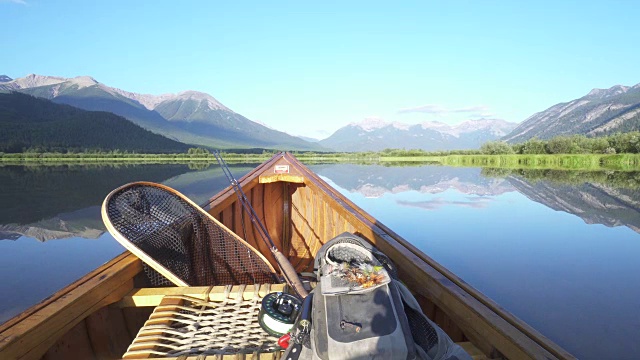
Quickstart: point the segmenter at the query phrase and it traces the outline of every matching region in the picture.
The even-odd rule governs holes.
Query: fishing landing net
[[[103,206],[103,220],[114,237],[126,248],[145,261],[145,271],[154,287],[178,284],[180,279],[188,286],[204,286],[278,283],[273,269],[259,253],[225,227],[179,193],[167,187],[151,183],[132,183],[115,190],[107,197]]]

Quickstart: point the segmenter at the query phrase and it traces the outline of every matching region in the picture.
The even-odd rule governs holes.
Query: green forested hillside
[[[190,146],[147,131],[122,117],[107,112],[82,110],[68,105],[56,104],[47,100],[15,92],[7,94],[0,93],[0,152],[21,152],[29,150],[66,152],[71,151],[102,150],[116,150],[151,153],[165,153],[186,152]]]

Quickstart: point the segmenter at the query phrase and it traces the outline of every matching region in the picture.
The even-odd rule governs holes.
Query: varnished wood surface
[[[289,163],[291,170],[304,177],[304,183],[289,184],[291,197],[291,223],[288,238],[283,240],[289,244],[289,258],[299,272],[311,270],[313,255],[323,243],[345,231],[353,232],[369,240],[397,264],[401,278],[416,294],[418,298],[427,299],[434,307],[435,320],[455,339],[469,339],[486,354],[495,357],[503,355],[509,358],[573,359],[573,356],[470,286],[351,202],[339,193],[289,154],[281,154],[276,156],[240,180],[241,186],[260,192],[260,171],[270,175],[275,164]],[[212,209],[214,213],[230,205],[219,195],[212,200]],[[270,232],[277,229],[269,226]]]
[[[227,294],[226,286],[196,287],[176,287],[154,288],[142,288],[134,289],[124,296],[116,305],[120,307],[125,307],[158,306],[164,296],[174,296],[181,295],[196,299],[211,301],[222,301],[224,298],[235,299],[239,296],[243,296],[244,301],[254,298],[255,285],[248,285],[244,286],[236,285],[231,287]],[[284,284],[270,284],[271,292],[284,291]],[[266,286],[260,286],[258,294],[262,297],[267,295]],[[242,294],[239,290],[243,290]]]

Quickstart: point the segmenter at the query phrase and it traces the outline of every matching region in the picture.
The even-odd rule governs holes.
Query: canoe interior
[[[276,156],[242,178],[240,182],[247,196],[278,247],[290,260],[298,272],[312,272],[313,257],[322,244],[345,231],[355,233],[373,243],[396,263],[400,279],[413,291],[425,314],[433,320],[456,342],[460,344],[476,359],[574,359],[571,355],[468,286],[423,254],[419,254],[404,240],[339,194],[289,154]],[[0,359],[120,359],[164,294],[205,291],[195,288],[149,288],[139,259],[127,252],[123,254],[21,314],[0,326]],[[228,188],[212,198],[207,211],[265,255],[276,269],[276,264],[269,251],[245,218],[245,230],[241,210],[233,190]],[[275,165],[289,165],[289,174],[274,173]]]

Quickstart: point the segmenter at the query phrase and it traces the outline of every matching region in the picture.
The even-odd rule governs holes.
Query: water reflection
[[[163,183],[184,193],[198,204],[202,204],[214,194],[228,185],[228,181],[218,166],[201,165],[197,167],[179,164],[148,165],[34,166],[0,166],[0,261],[0,324],[109,260],[124,250],[106,231],[100,215],[101,202],[110,191],[124,184],[135,181],[147,181]],[[254,164],[231,165],[231,170],[237,178],[254,168]]]
[[[388,167],[376,165],[353,165],[343,164],[318,166],[312,168],[319,174],[325,176],[347,191],[360,193],[366,197],[380,197],[387,193],[393,194],[410,191],[435,194],[453,190],[463,194],[486,196],[461,198],[451,201],[440,197],[423,201],[399,200],[397,204],[433,210],[445,206],[463,206],[477,208],[486,207],[491,200],[488,196],[493,196],[515,191],[521,193],[531,200],[558,211],[563,211],[580,217],[588,224],[602,224],[608,226],[626,226],[640,233],[640,172],[600,171],[574,171],[529,169],[459,168],[436,166],[404,167]]]
[[[172,164],[129,165],[125,164],[105,165],[4,166],[0,166],[0,182],[3,188],[0,193],[0,240],[18,240],[22,235],[43,242],[48,240],[74,237],[96,239],[106,231],[100,216],[100,206],[106,195],[118,186],[135,181],[147,181],[163,183],[182,192],[198,204],[203,203],[216,192],[229,184],[219,166],[205,163],[196,165]],[[231,165],[232,171],[240,176],[252,169],[255,164]]]
[[[365,165],[337,164],[335,165],[318,165],[310,167],[318,174],[325,176],[343,188],[353,192],[358,192],[368,197],[379,197],[386,193],[398,193],[413,190],[425,193],[439,193],[451,188],[466,194],[481,195],[496,195],[515,190],[508,182],[501,178],[480,176],[479,168],[458,168],[438,166],[390,167],[379,165]]]
[[[640,352],[640,344],[635,340],[640,332],[640,287],[635,275],[640,271],[636,254],[640,253],[640,174],[636,172],[595,172],[462,168],[435,166],[392,167],[373,165],[334,164],[309,166],[357,204],[450,270],[580,358],[591,359],[611,358],[624,359]],[[167,164],[163,165],[79,166],[0,166],[0,295],[0,323],[124,251],[104,229],[99,212],[100,205],[107,193],[124,183],[143,180],[163,183],[178,190],[199,204],[229,184],[219,166]],[[238,178],[252,169],[256,164],[232,165],[231,171]]]

